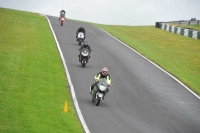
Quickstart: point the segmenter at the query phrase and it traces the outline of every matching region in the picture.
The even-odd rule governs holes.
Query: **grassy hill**
[[[75,111],[71,99],[70,92],[64,70],[55,42],[47,21],[45,17],[35,13],[26,12],[1,8],[0,9],[0,78],[0,133],[6,133],[10,132],[19,133],[30,133],[34,132],[43,133],[61,133],[65,132],[70,133],[81,133],[83,130]],[[64,102],[67,101],[69,111],[66,113],[63,112]]]

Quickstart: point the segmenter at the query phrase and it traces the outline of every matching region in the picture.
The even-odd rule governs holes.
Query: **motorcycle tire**
[[[95,104],[97,107],[100,103],[101,99],[102,98],[98,97]]]
[[[84,68],[85,67],[85,63],[82,63],[82,67]]]
[[[84,68],[86,64],[86,59],[83,59],[82,62],[82,67]]]

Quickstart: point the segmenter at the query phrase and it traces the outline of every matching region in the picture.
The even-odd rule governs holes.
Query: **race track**
[[[69,71],[81,112],[88,127],[91,133],[200,133],[200,100],[191,93],[180,84],[164,72],[132,50],[103,31],[92,25],[76,21],[68,20],[64,23],[64,26],[60,26],[59,22],[57,17],[48,16],[59,43]],[[95,106],[91,99],[91,95],[89,93],[89,87],[93,82],[94,76],[105,66],[106,66],[110,75],[114,86],[110,88],[110,92],[106,95],[105,100],[101,102],[99,106]],[[78,44],[75,40],[75,33],[80,26],[84,26],[86,30],[86,39],[93,50],[91,54],[91,59],[84,69],[78,61],[79,48]]]

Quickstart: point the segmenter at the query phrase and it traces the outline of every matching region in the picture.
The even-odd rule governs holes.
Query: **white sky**
[[[60,9],[64,9],[66,12],[66,16],[67,18],[92,22],[103,24],[124,25],[155,25],[155,22],[165,21],[188,20],[192,18],[200,19],[200,0],[0,0],[0,7],[15,9],[19,10],[35,12],[53,16],[59,16]]]

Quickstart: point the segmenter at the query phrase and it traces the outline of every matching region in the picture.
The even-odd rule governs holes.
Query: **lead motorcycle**
[[[80,61],[81,59],[80,63],[81,62],[83,69],[85,66],[88,62],[89,57],[90,53],[88,49],[87,48],[83,48],[80,52],[81,54]]]
[[[79,32],[78,35],[77,40],[79,45],[81,46],[81,45],[84,41],[85,36],[83,32]]]
[[[61,25],[62,27],[65,21],[65,13],[63,12],[61,12],[59,20]]]
[[[100,78],[97,82],[97,83],[94,87],[92,91],[90,93],[92,97],[92,101],[96,103],[95,104],[97,107],[100,103],[104,98],[103,98],[106,93],[107,93],[110,86],[113,86],[113,84],[107,84],[107,80],[104,78]]]

